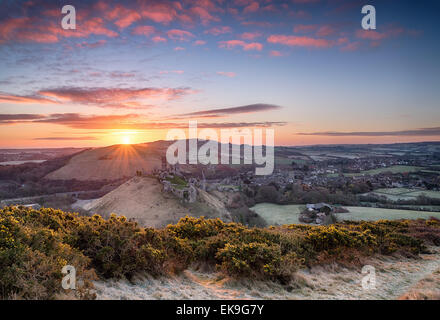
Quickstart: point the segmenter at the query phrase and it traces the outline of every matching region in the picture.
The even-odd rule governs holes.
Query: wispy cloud
[[[253,13],[258,11],[260,7],[258,2],[255,1],[253,2],[248,5],[243,9],[243,13]]]
[[[326,132],[299,133],[298,135],[323,136],[366,136],[371,137],[376,136],[380,137],[381,136],[440,136],[440,127],[434,127],[432,128],[424,128],[408,130],[396,131],[382,131],[360,132],[332,132],[334,131]]]
[[[132,34],[136,35],[140,35],[149,36],[155,33],[156,31],[154,27],[152,26],[138,26],[133,29]]]
[[[6,94],[0,94],[0,103],[11,103],[30,104],[34,103],[43,104],[62,104],[69,103],[89,105],[94,105],[100,107],[107,107],[114,106],[122,109],[125,105],[127,109],[139,109],[142,105],[139,101],[158,101],[163,100],[167,101],[174,100],[189,94],[197,92],[189,88],[157,88],[151,87],[147,88],[92,88],[70,87],[61,87],[41,90],[34,94],[25,96]],[[113,72],[110,77],[117,78],[130,78],[135,76],[131,73],[125,73]],[[174,73],[181,73],[181,71],[177,71]]]
[[[241,38],[245,40],[253,40],[263,35],[259,32],[245,32],[241,34],[240,37]]]
[[[40,119],[44,119],[45,117],[44,115],[34,114],[0,114],[0,123],[6,123],[14,121],[23,121]]]
[[[95,48],[100,47],[106,44],[107,41],[102,39],[95,42],[82,42],[77,44],[76,46],[80,48]]]
[[[190,39],[195,37],[195,35],[188,31],[177,29],[172,29],[167,32],[167,35],[170,39],[180,41],[189,41]]]
[[[9,115],[9,119],[4,115],[0,115],[0,125],[8,125],[28,123],[42,123],[63,125],[75,129],[87,129],[94,130],[99,129],[104,130],[108,129],[115,130],[148,130],[161,129],[184,128],[188,128],[188,122],[184,121],[180,122],[169,122],[149,121],[143,116],[136,114],[112,115],[85,115],[77,113],[65,113],[61,114],[37,115]],[[213,123],[203,122],[198,123],[198,128],[231,128],[254,127],[262,127],[283,126],[287,124],[286,122],[280,122],[264,121],[262,122],[217,122]],[[2,120],[3,116],[6,119]]]
[[[204,33],[206,34],[210,34],[216,36],[223,34],[231,33],[232,32],[232,28],[228,26],[221,26],[217,27],[214,27],[205,31]]]
[[[235,77],[236,75],[236,73],[234,72],[227,72],[223,71],[219,71],[215,73],[219,74],[217,75],[225,76],[231,78]]]
[[[40,137],[32,139],[34,140],[53,141],[74,141],[93,140],[97,140],[97,138],[95,137],[88,136],[84,136],[82,137]]]
[[[385,39],[390,37],[394,37],[404,33],[404,29],[402,28],[391,28],[385,31],[381,32],[380,32],[373,30],[367,30],[359,29],[356,33],[356,37],[362,39],[372,40],[377,41]]]
[[[335,42],[331,40],[304,36],[282,35],[272,35],[267,38],[267,42],[274,44],[280,44],[295,47],[305,47],[324,48],[328,48],[334,45]]]
[[[231,115],[236,114],[240,114],[253,113],[274,110],[281,109],[281,107],[276,105],[270,104],[265,104],[259,103],[261,104],[254,104],[236,107],[225,108],[217,109],[212,109],[177,115],[175,117],[183,118],[200,117],[198,116],[209,117],[218,117]]]
[[[232,49],[236,47],[240,47],[244,50],[246,51],[253,50],[261,51],[263,49],[263,45],[261,43],[255,42],[250,43],[240,40],[230,40],[226,41],[220,41],[219,43],[219,47],[221,48]]]
[[[0,103],[22,104],[52,104],[57,103],[57,102],[50,99],[36,94],[34,95],[17,95],[4,93],[0,93]]]
[[[284,54],[279,51],[275,50],[271,50],[269,54],[270,56],[275,57],[282,57],[283,55]]]

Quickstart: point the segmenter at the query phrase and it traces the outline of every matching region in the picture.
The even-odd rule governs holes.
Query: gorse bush
[[[370,246],[377,246],[376,237],[374,237],[369,229],[362,232],[349,230],[343,227],[339,227],[334,225],[329,226],[320,226],[307,233],[306,241],[310,242],[315,250],[319,251],[337,248],[339,247],[362,248]]]
[[[154,276],[161,276],[182,271],[191,266],[203,264],[214,267],[226,275],[234,277],[248,277],[272,280],[287,283],[298,268],[322,262],[327,257],[343,257],[342,253],[347,250],[358,255],[377,253],[388,254],[398,251],[416,254],[426,249],[425,244],[440,244],[440,224],[435,220],[338,223],[330,226],[291,225],[279,227],[259,228],[249,228],[237,223],[225,223],[220,220],[188,217],[182,218],[177,224],[161,229],[143,228],[121,216],[112,215],[108,220],[96,215],[88,217],[51,209],[34,210],[22,207],[7,207],[0,211],[0,298],[53,299],[62,294],[72,294],[61,289],[62,269],[65,265],[73,265],[82,284],[74,293],[77,298],[89,299],[94,297],[92,281],[99,278],[130,278],[139,273],[147,273]]]
[[[233,276],[258,277],[263,277],[282,282],[288,281],[296,269],[301,265],[301,261],[293,251],[283,256],[280,245],[271,245],[264,243],[252,242],[250,243],[239,243],[235,244],[227,243],[223,248],[218,250],[216,257],[220,262],[219,268],[224,272]]]
[[[32,210],[9,208],[0,211],[0,294],[4,298],[47,299],[54,297],[56,293],[60,292],[61,270],[67,264],[74,264],[78,274],[83,278],[84,284],[82,290],[76,291],[77,297],[92,298],[87,289],[95,276],[93,271],[87,269],[90,260],[77,249],[64,242],[63,234],[55,230],[61,229],[55,218],[49,215],[54,212],[46,209],[41,212]]]

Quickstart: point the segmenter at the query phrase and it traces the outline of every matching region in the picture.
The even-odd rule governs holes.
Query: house
[[[331,212],[333,211],[333,207],[331,205],[324,203],[317,203],[315,204],[307,204],[306,207],[309,211],[315,210],[316,211],[325,213],[327,215]]]

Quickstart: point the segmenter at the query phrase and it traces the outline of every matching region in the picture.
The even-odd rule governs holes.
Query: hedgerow
[[[0,298],[53,299],[68,293],[61,289],[62,267],[66,265],[74,265],[82,284],[74,293],[77,298],[89,299],[94,297],[92,281],[97,279],[118,278],[131,278],[140,272],[156,276],[163,276],[184,270],[191,266],[203,264],[217,268],[219,272],[232,277],[250,277],[288,283],[297,268],[323,262],[326,257],[344,259],[343,252],[348,251],[357,255],[390,254],[397,251],[415,254],[426,251],[426,244],[440,245],[440,224],[435,220],[358,222],[342,223],[326,226],[288,225],[280,227],[251,228],[235,223],[225,223],[219,219],[209,219],[189,217],[182,218],[179,222],[162,229],[144,228],[122,216],[112,215],[108,220],[96,215],[89,217],[52,209],[35,210],[22,207],[6,207],[0,211]]]

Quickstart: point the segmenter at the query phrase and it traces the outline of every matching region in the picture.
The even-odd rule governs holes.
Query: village
[[[373,156],[353,159],[341,158],[307,162],[299,164],[293,160],[276,165],[272,175],[256,175],[252,166],[222,167],[211,165],[170,165],[163,158],[161,169],[154,171],[152,175],[162,183],[164,192],[170,192],[184,202],[193,203],[197,201],[198,190],[233,194],[237,193],[244,194],[250,207],[255,203],[304,204],[307,210],[299,217],[302,222],[319,224],[332,222],[331,214],[344,211],[343,205],[407,209],[406,205],[412,205],[410,209],[418,209],[417,205],[425,205],[424,210],[440,211],[440,200],[437,193],[440,189],[440,177],[436,157],[400,156]],[[399,190],[407,195],[401,199],[396,199]]]

